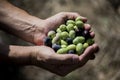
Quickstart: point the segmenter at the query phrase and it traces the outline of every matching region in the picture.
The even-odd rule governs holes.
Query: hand
[[[94,55],[94,53],[96,53],[98,49],[98,48],[97,44],[93,44],[93,45],[87,48],[82,55],[79,56],[74,54],[58,54],[54,52],[54,50],[49,47],[45,46],[41,46],[37,48],[36,49],[36,54],[32,54],[31,62],[32,64],[33,65],[43,68],[58,75],[63,76],[64,76],[76,69],[80,67],[81,67],[86,64],[89,59],[94,58],[90,55]]]
[[[43,40],[46,36],[46,35],[49,31],[58,28],[56,27],[60,27],[58,26],[66,22],[66,20],[70,19],[74,19],[79,16],[80,17],[82,18],[80,19],[84,22],[88,21],[87,20],[86,18],[79,15],[78,13],[68,12],[63,12],[59,13],[51,17],[41,21],[41,23],[38,22],[35,26],[38,28],[35,28],[39,30],[35,30],[38,32],[34,34],[34,43],[38,45],[39,45],[43,44]],[[42,31],[42,33],[40,32],[38,31]]]
[[[33,54],[34,58],[35,59],[31,59],[32,63],[33,64],[37,66],[41,67],[50,71],[59,75],[64,76],[71,72],[72,71],[78,68],[83,66],[89,59],[94,59],[95,57],[94,52],[95,54],[98,50],[98,48],[97,44],[93,44],[93,45],[88,47],[84,52],[83,54],[79,56],[74,54],[56,54],[53,49],[46,46],[41,46],[41,48],[37,50],[36,54]],[[74,19],[79,16],[80,16],[80,15],[76,13],[62,12],[63,13],[59,13],[54,16],[51,17],[44,20],[43,21],[44,29],[42,35],[44,36],[40,37],[38,33],[37,36],[35,35],[37,37],[33,37],[36,39],[34,39],[37,45],[41,45],[42,42],[43,44],[43,39],[45,38],[47,33],[51,30],[55,29],[56,28],[61,24],[63,23],[68,19]],[[86,30],[90,30],[91,28],[89,24],[85,24],[84,26]],[[82,17],[81,16],[81,20],[85,23],[87,20],[86,18]],[[92,32],[90,33],[91,37],[94,37],[95,36],[94,32]]]
[[[60,24],[64,23],[67,19],[74,19],[80,15],[76,13],[66,12],[64,12],[56,14],[56,15],[44,20],[39,19],[28,14],[22,10],[19,9],[6,2],[3,2],[1,6],[5,8],[1,10],[0,11],[0,12],[4,14],[4,15],[0,16],[0,23],[4,23],[1,28],[6,31],[21,38],[22,39],[36,44],[39,45],[43,44],[43,40],[46,36],[47,33],[51,30],[57,28]],[[59,75],[64,76],[70,72],[82,66],[90,59],[94,58],[94,54],[97,51],[98,47],[96,44],[93,44],[93,45],[87,48],[81,56],[80,56],[73,54],[62,54],[64,55],[57,54],[50,48],[45,46],[31,47],[9,46],[7,47],[9,51],[7,52],[6,56],[13,60],[8,60],[15,62],[19,64],[28,63],[29,65],[29,57],[31,57],[33,58],[30,58],[31,62],[31,64],[38,66],[39,66],[48,70]],[[85,29],[90,29],[90,26],[87,24],[85,24]],[[87,21],[87,19],[83,17],[80,18],[85,22]],[[94,36],[94,32],[91,32],[91,36],[95,37]],[[6,53],[6,50],[5,50],[1,53]],[[33,50],[33,52],[30,51]],[[6,6],[7,4],[7,8]],[[91,57],[92,55],[93,57]]]

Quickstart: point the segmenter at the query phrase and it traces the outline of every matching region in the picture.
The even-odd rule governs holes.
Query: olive
[[[92,45],[94,42],[94,40],[90,38],[89,39],[88,38],[86,42],[90,45]]]
[[[66,41],[62,40],[61,41],[61,45],[68,45],[68,43]]]
[[[78,17],[74,20],[77,21],[81,21],[81,17]]]
[[[63,32],[61,31],[60,28],[57,28],[56,32],[59,33]]]
[[[83,35],[87,41],[88,38],[91,38],[90,33],[88,30],[84,30],[82,33],[82,37]]]
[[[50,37],[46,37],[44,40],[44,45],[51,47],[52,46],[51,39]]]
[[[75,50],[76,49],[76,45],[72,44],[67,46],[67,50]]]
[[[74,30],[71,30],[69,33],[69,37],[73,39],[75,38],[76,34]]]
[[[68,25],[71,24],[75,25],[75,21],[73,20],[69,20],[65,23]]]
[[[68,46],[66,45],[61,45],[61,48],[66,48]]]
[[[83,53],[84,49],[82,43],[78,43],[76,47],[76,51],[78,54],[79,55]]]
[[[85,49],[90,45],[88,43],[84,43],[83,46],[84,50]]]
[[[76,26],[80,28],[84,28],[84,23],[81,21],[76,21]]]
[[[61,39],[65,39],[69,37],[69,36],[68,32],[64,31],[63,33],[62,31],[60,35]]]
[[[68,24],[66,27],[68,32],[71,30],[74,30],[74,25],[72,24]]]
[[[63,54],[68,52],[67,48],[59,48],[61,49],[57,50],[58,55],[59,54]]]
[[[61,46],[56,44],[53,44],[52,47],[53,48],[56,53],[57,51],[57,50],[61,48]]]
[[[52,30],[48,32],[48,37],[52,38],[55,37],[55,33],[56,35],[55,31]]]
[[[66,25],[65,24],[61,24],[63,25],[59,25],[61,26],[59,27],[61,31],[66,31]]]
[[[60,39],[60,33],[55,34],[57,35],[52,39],[52,44],[58,43]]]
[[[80,29],[76,26],[74,26],[74,30],[77,31]]]
[[[68,54],[75,54],[77,52],[74,50],[70,50],[69,49]]]
[[[84,32],[80,29],[76,31],[76,36],[82,36],[82,32]]]
[[[67,38],[66,41],[66,42],[69,44],[67,45],[72,44],[73,39],[71,38]]]
[[[88,47],[94,43],[94,41],[90,34],[89,30],[86,30],[84,26],[85,21],[82,21],[80,16],[78,17],[74,20],[67,20],[65,24],[61,24],[56,30],[52,30],[48,32],[47,36],[44,40],[44,43],[45,45],[50,47],[54,49],[53,50],[57,53],[62,54],[68,53],[69,54],[76,54],[81,55],[87,47]]]
[[[81,36],[77,36],[79,37],[76,37],[73,41],[74,44],[83,43],[85,42],[85,38]]]

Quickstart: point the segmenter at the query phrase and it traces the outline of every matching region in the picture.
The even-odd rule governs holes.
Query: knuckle
[[[61,16],[65,14],[64,12],[59,12],[58,15]]]
[[[80,15],[80,14],[76,12],[73,14],[79,15]]]
[[[66,14],[66,12],[60,12],[61,16],[62,15]]]

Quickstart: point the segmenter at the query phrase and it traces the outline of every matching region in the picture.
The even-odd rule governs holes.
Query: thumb
[[[90,58],[92,54],[93,56],[94,52],[94,47],[93,46],[89,46],[84,52],[80,57],[79,55],[80,65],[80,66],[84,65]]]

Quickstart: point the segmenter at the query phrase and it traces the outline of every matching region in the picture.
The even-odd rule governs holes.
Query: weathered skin
[[[79,16],[80,16],[78,13],[68,12],[62,12],[55,15],[49,18],[43,20],[31,15],[24,11],[12,5],[5,0],[0,0],[0,29],[11,34],[16,36],[26,41],[39,45],[40,46],[21,46],[11,45],[7,45],[0,43],[0,57],[1,61],[8,63],[12,63],[22,65],[33,65],[38,66],[56,74],[63,76],[67,75],[67,74],[76,69],[84,65],[96,51],[98,47],[96,44],[94,44],[87,48],[83,54],[84,55],[79,56],[71,54],[63,54],[65,55],[56,54],[53,49],[50,48],[43,45],[43,40],[46,36],[46,35],[49,31],[54,29],[61,24],[67,19],[74,19]],[[81,20],[86,21],[86,18],[82,17],[81,18]],[[90,35],[93,36],[94,36],[94,34]]]

